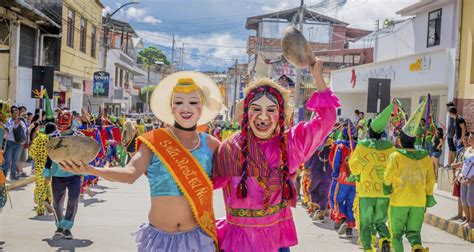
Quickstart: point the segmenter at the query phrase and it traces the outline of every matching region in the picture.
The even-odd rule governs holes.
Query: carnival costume
[[[386,224],[388,217],[389,197],[383,193],[383,177],[386,169],[389,156],[396,150],[391,142],[386,140],[380,140],[380,136],[384,131],[389,121],[394,106],[391,103],[381,114],[371,121],[369,128],[369,139],[360,141],[349,159],[349,166],[353,175],[357,176],[358,211],[359,229],[360,238],[364,251],[376,251],[372,246],[372,234],[376,232],[380,238],[379,247],[383,251],[390,252],[390,248],[389,239],[390,235],[389,230]]]
[[[428,249],[422,247],[421,234],[420,234],[424,218],[424,214],[426,207],[433,207],[436,203],[433,194],[435,179],[433,165],[426,151],[422,150],[415,150],[414,145],[416,138],[416,133],[426,105],[426,97],[403,128],[400,137],[401,143],[404,148],[396,151],[390,156],[387,168],[384,177],[384,192],[390,195],[390,208],[389,213],[392,248],[396,252],[404,251],[402,237],[405,234],[412,247],[413,251],[427,251]]]
[[[174,136],[172,132],[165,129],[156,129],[137,137],[137,149],[144,143],[153,153],[151,162],[146,172],[150,186],[151,197],[168,196],[184,196],[189,203],[196,221],[200,225],[194,230],[176,233],[167,233],[149,224],[143,224],[135,234],[135,238],[139,251],[217,251],[217,238],[213,205],[213,188],[211,180],[213,154],[207,144],[208,135],[204,133],[199,133],[200,144],[198,148],[191,151],[182,146],[178,139]],[[151,108],[155,115],[162,121],[170,125],[177,124],[171,110],[171,99],[173,92],[187,93],[198,91],[203,102],[202,114],[196,126],[206,124],[216,116],[220,109],[222,101],[218,87],[213,81],[203,74],[195,72],[178,72],[167,77],[157,86],[151,97]]]
[[[344,140],[335,142],[337,143],[333,148],[330,158],[332,160],[333,174],[333,178],[338,178],[333,183],[334,188],[333,193],[335,194],[330,196],[334,198],[334,207],[331,215],[336,224],[341,224],[338,233],[343,236],[344,232],[348,237],[352,237],[352,229],[356,226],[353,209],[353,205],[355,197],[355,180],[351,177],[351,173],[348,162],[350,155],[356,146],[357,132],[354,126],[350,120],[346,120],[342,126],[342,132]]]
[[[235,134],[226,139],[220,147],[216,159],[213,176],[215,188],[223,188],[226,211],[226,219],[219,221],[217,226],[219,238],[220,249],[226,251],[247,251],[266,252],[284,249],[297,244],[296,232],[290,207],[296,205],[296,195],[294,186],[290,177],[294,175],[299,166],[309,158],[326,137],[336,120],[336,107],[340,106],[338,99],[329,88],[321,92],[315,92],[306,104],[307,109],[314,111],[316,115],[310,122],[302,122],[286,131],[285,124],[291,114],[291,110],[288,104],[287,92],[272,80],[264,79],[251,84],[245,91],[245,97],[242,105],[242,131]],[[249,120],[249,108],[255,97],[261,95],[274,99],[279,111],[278,124],[273,136],[265,140],[257,138],[250,126],[254,122]]]
[[[43,174],[43,176],[50,179],[51,183],[53,200],[53,204],[56,220],[57,231],[54,233],[63,235],[66,239],[73,239],[72,235],[70,232],[73,226],[78,207],[81,187],[81,175],[74,174],[63,170],[60,166],[48,157]],[[66,112],[60,111],[56,120],[56,124],[57,130],[51,134],[51,138],[66,136],[75,136],[82,134],[78,131],[71,128],[72,124],[72,113],[67,111]],[[66,196],[66,189],[67,190],[68,202],[67,200],[65,215],[64,212],[64,203]]]
[[[313,218],[313,220],[318,221],[323,221],[325,216],[328,205],[328,197],[331,184],[331,177],[332,169],[329,160],[329,156],[331,148],[330,142],[328,145],[324,145],[314,153],[312,157],[305,163],[305,168],[310,170],[310,177],[311,175],[309,190],[312,207],[315,211]]]

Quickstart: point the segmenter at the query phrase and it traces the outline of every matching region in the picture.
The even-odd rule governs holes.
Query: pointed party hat
[[[370,126],[373,131],[377,133],[382,133],[385,129],[391,117],[392,111],[393,113],[394,105],[392,101],[381,113],[374,118],[372,120]]]
[[[51,104],[47,91],[45,91],[43,95],[43,98],[45,102],[46,120],[49,121],[54,120],[54,115]]]
[[[420,124],[421,119],[424,117],[424,113],[427,103],[427,97],[424,97],[422,101],[419,105],[416,110],[410,118],[402,129],[402,130],[407,136],[412,137],[416,137],[416,133]]]

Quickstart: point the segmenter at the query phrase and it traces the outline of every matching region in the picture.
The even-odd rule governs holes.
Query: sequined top
[[[147,170],[147,176],[150,186],[151,197],[162,196],[182,196],[183,194],[176,183],[166,167],[156,154],[153,154],[152,158],[151,163]],[[200,133],[199,136],[201,140],[201,146],[190,153],[197,159],[197,160],[205,170],[205,172],[211,177],[212,167],[212,159],[213,155],[207,144],[207,135]]]

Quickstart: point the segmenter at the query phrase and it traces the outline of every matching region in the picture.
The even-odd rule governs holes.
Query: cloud
[[[198,69],[207,66],[216,67],[231,66],[236,59],[242,59],[247,56],[246,51],[246,42],[244,39],[236,37],[228,33],[216,33],[203,36],[175,36],[175,50],[178,52],[175,57],[181,52],[181,48],[184,42],[184,60],[186,65],[194,69]],[[172,42],[172,35],[166,33],[143,30],[137,30],[138,35],[144,40],[150,43],[164,47],[171,48]]]
[[[104,16],[105,17],[107,13],[110,13],[111,11],[111,7],[107,5],[106,5],[104,9],[102,9],[102,16]]]
[[[147,15],[147,11],[145,9],[141,8],[130,7],[125,11],[125,15],[127,19],[132,20],[138,22],[150,24],[158,24],[162,22],[162,21],[150,15]]]

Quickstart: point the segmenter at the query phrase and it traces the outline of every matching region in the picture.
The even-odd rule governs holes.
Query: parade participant
[[[352,174],[358,177],[357,189],[358,197],[358,208],[359,230],[360,238],[364,251],[376,251],[372,246],[372,234],[377,232],[380,238],[379,243],[379,247],[382,252],[390,252],[390,245],[389,241],[390,235],[389,230],[386,224],[388,217],[389,198],[383,192],[383,178],[385,170],[387,166],[388,158],[396,149],[391,142],[386,140],[380,139],[389,121],[394,106],[392,102],[375,118],[371,120],[368,131],[369,139],[365,140],[359,141],[349,160],[349,166]]]
[[[55,235],[60,235],[67,239],[74,239],[71,231],[77,211],[79,202],[79,196],[81,188],[81,175],[77,175],[63,170],[60,166],[48,157],[43,174],[47,181],[51,181],[51,185],[53,200],[53,206],[56,219],[56,228]],[[47,132],[52,131],[50,137],[52,138],[56,137],[81,135],[79,131],[72,129],[72,113],[68,111],[59,111],[56,121],[56,126],[57,130],[53,129],[48,129]],[[66,189],[67,190],[68,202],[67,200],[65,215],[64,212],[64,203],[66,195]]]
[[[309,190],[311,201],[312,207],[315,211],[313,217],[313,221],[325,222],[324,221],[328,204],[328,199],[329,191],[331,183],[331,175],[332,169],[330,165],[329,158],[329,154],[332,144],[332,138],[328,136],[323,146],[315,152],[311,158],[305,163],[305,168],[310,170],[311,177],[310,182]]]
[[[296,205],[296,193],[292,178],[299,166],[309,158],[326,137],[336,120],[336,109],[339,105],[338,99],[325,84],[322,75],[322,61],[318,60],[311,68],[312,75],[318,89],[307,102],[306,107],[317,115],[308,122],[302,122],[286,131],[285,124],[292,115],[286,90],[270,79],[255,80],[245,91],[245,97],[242,104],[242,130],[226,139],[219,149],[214,169],[214,184],[216,188],[223,187],[224,197],[226,207],[226,220],[218,221],[218,228],[220,249],[226,251],[289,251],[289,247],[297,244],[296,231],[290,207]]]
[[[48,156],[47,154],[46,145],[49,139],[49,134],[53,133],[56,129],[54,123],[54,117],[49,97],[48,97],[46,91],[44,94],[44,98],[46,109],[46,119],[50,123],[45,125],[44,129],[40,130],[37,134],[33,139],[29,155],[33,158],[35,183],[34,196],[36,204],[37,204],[36,213],[39,217],[45,214],[45,208],[51,213],[54,211],[51,207],[52,200],[51,191],[51,187],[50,183],[46,181],[43,175],[44,170]]]
[[[431,160],[425,150],[415,150],[416,133],[426,105],[426,97],[400,132],[400,141],[403,148],[396,150],[389,158],[387,168],[385,171],[383,188],[385,193],[390,194],[390,207],[389,212],[392,249],[396,252],[404,251],[402,237],[404,233],[411,245],[413,251],[417,252],[428,251],[428,248],[423,248],[420,234],[424,218],[425,208],[434,206],[436,202],[433,196],[435,177]]]
[[[337,146],[342,140],[342,130],[341,132],[342,125],[341,123],[337,123],[334,128],[332,134],[333,134],[334,142],[330,148],[329,158],[331,170],[331,184],[329,192],[330,219],[334,221],[334,229],[339,229],[341,224],[337,222],[336,219],[339,214],[336,204],[335,199],[335,195],[337,195],[338,185],[337,177],[338,175],[334,169],[334,160],[335,154],[337,150]]]
[[[214,118],[220,110],[222,99],[219,88],[210,78],[203,74],[196,72],[179,72],[168,76],[157,85],[151,97],[151,108],[156,117],[168,124],[174,125],[165,129],[156,129],[138,137],[137,146],[138,150],[126,167],[119,167],[100,169],[87,165],[78,165],[66,161],[65,166],[69,170],[79,173],[86,173],[102,177],[108,180],[127,183],[134,183],[145,171],[150,184],[151,198],[151,208],[148,216],[149,224],[145,224],[135,233],[135,237],[139,251],[216,251],[217,239],[213,206],[213,187],[210,179],[213,154],[220,143],[210,136],[196,131],[197,126],[206,124]]]
[[[338,143],[335,148],[334,157],[332,162],[334,175],[333,176],[337,178],[337,185],[334,194],[335,200],[335,204],[334,208],[336,212],[333,216],[335,223],[340,225],[337,233],[341,236],[346,235],[347,239],[353,236],[352,230],[355,226],[355,221],[353,209],[353,205],[356,191],[355,190],[355,181],[351,179],[351,172],[348,164],[348,160],[352,152],[356,146],[357,132],[355,126],[350,120],[345,120],[342,126],[342,130],[343,140]]]

